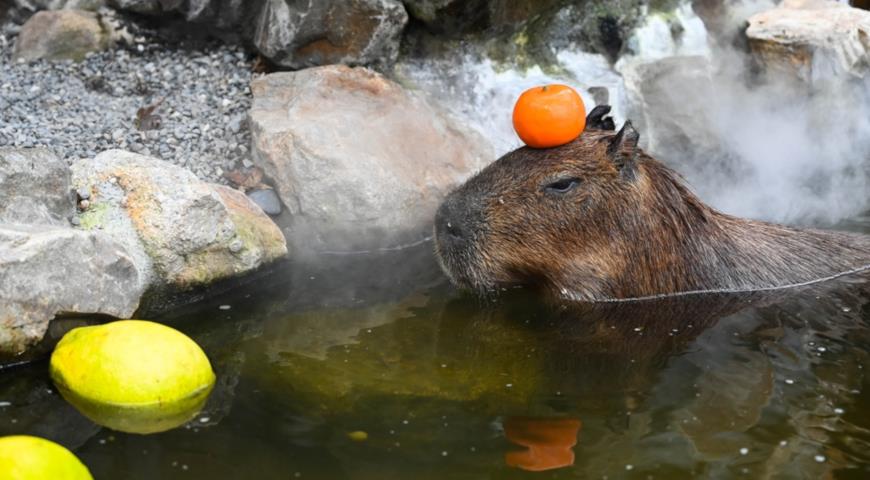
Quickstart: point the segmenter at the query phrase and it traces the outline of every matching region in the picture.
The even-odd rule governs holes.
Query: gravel
[[[12,62],[11,57],[16,29],[7,24],[0,34],[0,146],[32,147],[47,146],[71,164],[81,158],[90,158],[107,149],[119,148],[156,157],[187,168],[204,180],[225,183],[223,172],[250,164],[250,135],[246,119],[251,102],[250,84],[252,59],[238,46],[215,43],[193,46],[177,43],[169,44],[151,37],[138,36],[130,42],[103,52],[93,53],[80,63],[39,61],[30,63]],[[161,100],[153,113],[159,117],[137,122],[137,111]],[[139,130],[136,123],[156,129]]]

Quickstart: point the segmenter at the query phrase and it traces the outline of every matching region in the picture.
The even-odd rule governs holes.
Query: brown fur
[[[819,280],[870,266],[870,238],[862,235],[795,228],[732,217],[705,205],[686,187],[676,173],[637,148],[637,133],[627,125],[629,136],[601,130],[588,131],[569,144],[551,149],[521,148],[502,157],[451,194],[439,210],[436,220],[436,252],[444,269],[455,283],[483,293],[508,284],[525,284],[543,288],[563,298],[590,301],[633,298],[698,291],[748,291],[783,287]],[[580,178],[579,186],[566,193],[554,194],[545,187],[563,178]],[[449,236],[447,231],[460,231],[460,237]]]

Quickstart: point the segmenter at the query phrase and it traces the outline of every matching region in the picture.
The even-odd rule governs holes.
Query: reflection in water
[[[418,286],[371,267],[342,276],[340,267],[325,273],[294,266],[288,275],[162,318],[197,340],[211,359],[219,381],[202,413],[184,427],[146,437],[101,430],[64,403],[47,381],[44,363],[0,373],[0,434],[35,433],[71,447],[98,478],[151,479],[216,479],[523,478],[541,474],[505,465],[556,468],[543,474],[551,478],[821,478],[870,478],[870,381],[864,372],[870,356],[870,275],[856,276],[775,296],[711,296],[609,305],[544,306],[524,291],[509,291],[493,303],[459,294],[439,281]],[[580,419],[583,432],[554,431],[529,420]],[[347,432],[366,431],[364,441],[349,439]],[[344,287],[341,279],[359,283]]]
[[[70,391],[60,390],[61,395],[83,415],[95,423],[118,431],[137,434],[153,434],[167,431],[182,426],[194,418],[203,408],[212,390],[213,385],[207,387],[193,393],[187,397],[169,403],[157,402],[146,405],[128,405],[97,403],[81,397]]]
[[[555,418],[547,419],[516,417],[511,417],[504,422],[504,429],[506,437],[510,442],[526,448],[518,451],[514,450],[505,454],[505,463],[509,466],[531,471],[541,471],[552,470],[574,465],[575,455],[572,449],[577,444],[577,436],[581,426],[580,420],[569,418]]]

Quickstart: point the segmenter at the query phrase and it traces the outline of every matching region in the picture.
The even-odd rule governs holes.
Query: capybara
[[[752,291],[793,286],[870,268],[870,237],[857,234],[796,228],[734,217],[717,211],[696,198],[676,173],[638,148],[639,135],[629,121],[615,134],[607,105],[597,107],[589,114],[586,131],[571,143],[548,149],[520,148],[501,157],[446,197],[435,217],[435,249],[441,265],[454,284],[485,294],[509,285],[525,285],[540,288],[562,298],[581,301],[601,301],[706,291]]]

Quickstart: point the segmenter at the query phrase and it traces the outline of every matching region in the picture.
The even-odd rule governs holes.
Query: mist
[[[651,14],[629,41],[628,52],[613,66],[606,58],[570,47],[558,52],[556,68],[522,68],[488,59],[470,46],[459,63],[454,53],[449,59],[406,60],[395,69],[401,81],[425,94],[490,139],[499,156],[521,145],[511,127],[511,111],[517,95],[530,86],[557,82],[572,85],[581,93],[588,108],[605,100],[613,106],[617,125],[629,118],[639,127],[644,149],[679,172],[706,203],[729,214],[790,224],[828,226],[867,211],[870,201],[870,81],[830,69],[807,82],[796,81],[792,76],[759,73],[740,36],[750,15],[774,7],[771,1],[733,2],[716,17],[716,26],[706,26],[687,3],[669,16]]]

